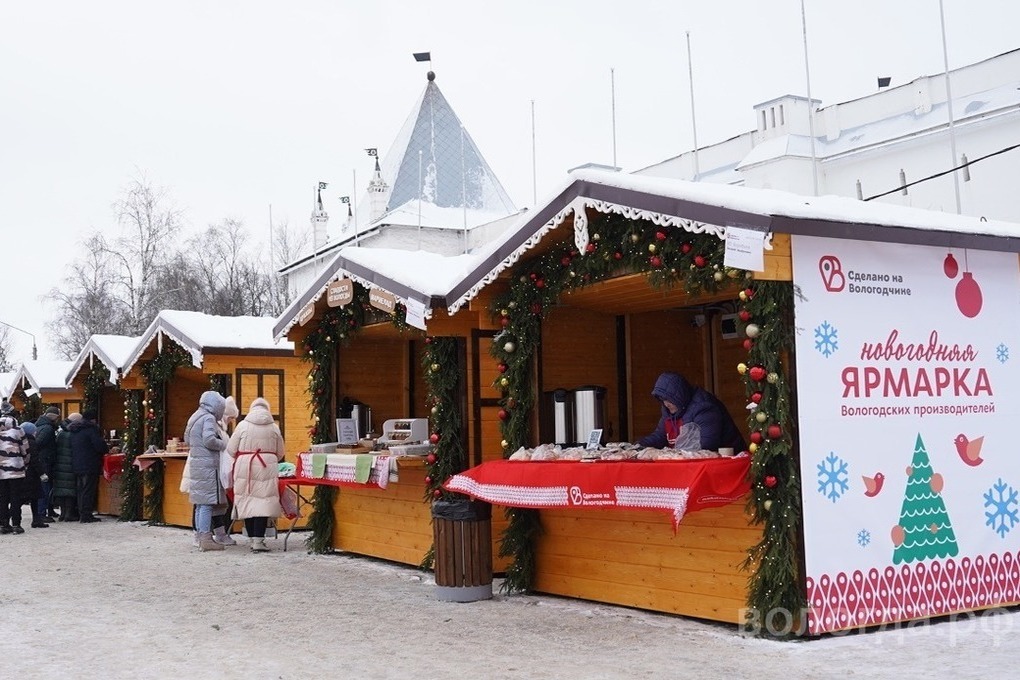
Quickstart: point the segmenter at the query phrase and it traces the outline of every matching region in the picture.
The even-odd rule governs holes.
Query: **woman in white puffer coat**
[[[285,447],[283,437],[270,412],[269,403],[260,397],[253,401],[245,418],[237,425],[227,445],[227,452],[234,460],[233,471],[234,517],[244,520],[253,552],[264,552],[269,550],[265,543],[265,533],[269,518],[280,517],[283,513],[279,500],[278,481],[278,462],[285,457]]]

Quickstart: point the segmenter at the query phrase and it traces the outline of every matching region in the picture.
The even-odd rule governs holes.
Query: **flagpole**
[[[694,150],[693,154],[694,166],[694,180],[697,181],[700,174],[698,142],[697,139],[695,105],[695,98],[693,82],[693,70],[691,52],[691,47],[690,32],[686,30],[686,38],[688,62],[689,74],[689,81],[691,112],[691,120]]]
[[[617,162],[616,122],[615,93],[615,69],[611,67],[611,101],[612,123],[612,138],[613,160],[613,165],[614,169],[618,167]]]
[[[531,99],[531,104],[532,160],[533,188],[533,207],[537,205],[537,171],[536,148],[535,115],[535,100]]]
[[[948,117],[948,126],[952,159],[951,166],[954,185],[956,212],[961,215],[962,210],[959,177],[957,169],[957,153],[953,106],[953,102],[950,79],[944,10],[944,0],[939,0],[942,44],[944,61],[944,71]]]
[[[817,196],[819,192],[817,167],[816,144],[814,126],[814,103],[811,94],[810,73],[809,69],[807,32],[806,23],[806,14],[804,0],[801,0],[802,27],[805,61],[805,66],[806,84],[808,103],[808,117],[812,166],[813,195]]]
[[[419,148],[418,179],[418,187],[419,191],[418,202],[418,249],[421,250],[422,242],[421,240],[422,234],[421,232],[422,228],[422,152]]]
[[[359,228],[360,226],[358,222],[357,211],[357,204],[356,197],[357,199],[356,178],[356,169],[352,171],[352,196],[354,215],[355,247],[359,245]]]

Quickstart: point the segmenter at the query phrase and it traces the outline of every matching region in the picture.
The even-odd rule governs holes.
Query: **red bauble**
[[[743,308],[738,314],[740,320],[746,323],[751,319],[751,315],[749,311]]]
[[[665,232],[660,231],[656,231],[655,237],[658,241],[662,241],[666,240],[667,236]]]
[[[440,498],[443,492],[439,489],[435,489],[434,491],[433,489],[433,497],[436,499]]]
[[[434,445],[439,443],[440,439],[440,435],[437,433],[432,433],[429,438],[430,442]]]
[[[585,249],[587,253],[593,253],[596,249],[596,247],[594,243],[588,243]]]
[[[692,249],[692,245],[686,242],[681,245],[681,252],[684,254],[688,254]]]
[[[753,343],[751,339],[747,338],[742,343],[745,350],[749,351],[752,349]]]
[[[431,336],[427,336],[424,341],[427,344],[431,344],[433,340]]]
[[[505,317],[501,317],[500,322],[502,327],[506,328],[509,324],[510,322],[509,318],[504,316]]]
[[[615,252],[614,252],[613,256],[615,260],[621,260],[623,256],[621,252],[617,251]]]
[[[761,444],[763,440],[763,437],[761,433],[757,431],[750,433],[750,439],[752,443],[757,444]]]
[[[535,279],[535,284],[536,288],[542,289],[545,286],[544,279],[537,279],[536,281]]]
[[[764,477],[764,483],[766,487],[770,488],[774,488],[777,483],[777,477],[770,475]]]
[[[541,303],[537,302],[533,302],[530,307],[531,313],[535,315],[540,315],[542,312],[542,308]]]
[[[499,419],[503,421],[507,420],[508,416],[509,418],[509,413],[504,409],[500,409],[497,414]]]
[[[508,365],[504,363],[500,362],[497,366],[498,369],[500,373],[505,373],[508,369]]]
[[[767,432],[769,439],[777,439],[782,436],[782,429],[778,424],[773,424],[768,427]]]
[[[757,391],[753,393],[752,393],[750,398],[752,402],[757,403],[755,404],[760,403],[760,402],[762,398],[762,393]]]
[[[651,266],[657,268],[661,266],[662,262],[661,258],[658,256],[652,256],[649,260]]]
[[[943,264],[945,275],[951,279],[956,277],[959,271],[959,266],[953,255],[950,252],[946,257]]]
[[[565,256],[561,258],[561,263],[563,267],[569,266],[571,262],[571,258],[569,256]]]
[[[746,288],[744,292],[745,292],[745,296],[749,299],[752,299],[754,295],[754,291],[750,288]]]
[[[430,476],[426,476],[424,479],[426,486],[430,485],[432,482],[432,480]]]
[[[433,464],[435,463],[437,459],[435,454],[434,453],[430,453],[426,455],[426,460],[428,464]]]
[[[757,382],[759,382],[765,379],[767,375],[767,371],[761,365],[757,365],[750,368],[748,372],[751,379]]]
[[[705,257],[701,255],[696,255],[694,258],[694,263],[697,268],[702,268],[706,265],[707,261]]]
[[[980,313],[983,302],[982,292],[972,273],[968,271],[963,273],[961,280],[957,284],[955,292],[955,296],[958,307],[961,313],[968,318],[974,318]]]
[[[529,274],[530,279],[533,281],[537,279],[537,274],[533,272]]]

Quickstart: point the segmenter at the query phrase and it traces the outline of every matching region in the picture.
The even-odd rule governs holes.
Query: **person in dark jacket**
[[[76,521],[80,519],[77,508],[77,481],[73,466],[70,427],[73,423],[81,421],[82,417],[80,413],[75,412],[69,414],[67,419],[63,421],[56,435],[56,453],[52,460],[49,474],[52,487],[52,503],[60,508],[59,522]]]
[[[58,407],[48,407],[35,423],[36,430],[34,455],[38,456],[37,467],[47,475],[47,480],[41,482],[40,495],[35,504],[43,521],[56,521],[50,501],[52,489],[51,472],[54,459],[56,455],[56,432],[60,418],[60,413]]]
[[[93,515],[96,505],[98,490],[98,482],[102,469],[103,457],[108,451],[108,447],[102,436],[96,421],[98,415],[93,411],[88,411],[82,414],[82,420],[70,425],[72,462],[77,482],[79,519],[81,523],[99,522],[99,518]]]
[[[710,392],[692,385],[680,374],[668,372],[659,375],[651,394],[661,403],[661,417],[655,431],[639,440],[638,445],[648,447],[665,448],[674,446],[683,424],[694,423],[700,428],[700,449],[717,450],[721,447],[728,447],[738,452],[744,449],[744,440],[724,405]]]
[[[41,462],[36,441],[37,428],[32,422],[25,422],[21,426],[27,446],[25,470],[26,474],[22,481],[20,488],[20,499],[30,505],[32,517],[31,528],[47,528],[50,526],[46,522],[46,515],[40,512],[39,499],[42,493],[42,484],[49,479],[45,469]]]

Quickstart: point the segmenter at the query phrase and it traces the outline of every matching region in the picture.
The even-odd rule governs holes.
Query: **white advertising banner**
[[[927,617],[1020,601],[1020,457],[1016,446],[1020,407],[1020,309],[1020,271],[1017,254],[798,236],[792,238],[795,299],[797,402],[803,502],[809,634]]]

